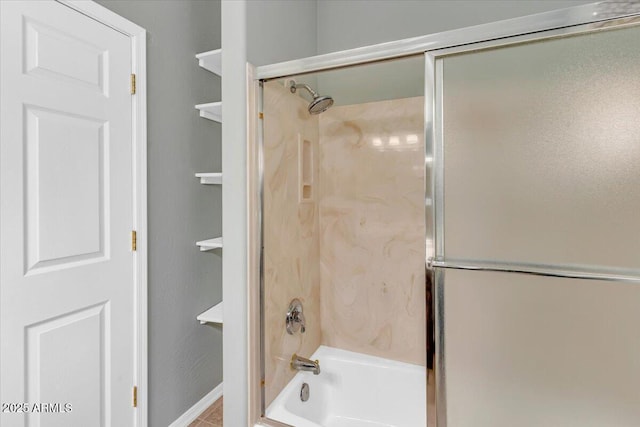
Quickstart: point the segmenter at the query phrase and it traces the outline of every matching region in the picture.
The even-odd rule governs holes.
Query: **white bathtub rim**
[[[320,345],[316,350],[311,357],[312,360],[319,359],[322,368],[322,358],[352,362],[384,369],[392,369],[390,368],[401,369],[418,370],[426,372],[426,367],[423,365],[414,364],[380,357],[337,348],[324,345]]]
[[[423,377],[425,386],[424,395],[424,410],[426,418],[426,366],[419,365],[387,359],[379,357],[321,345],[309,358],[320,360],[321,374],[324,360],[324,366],[333,365],[328,361],[334,361],[340,364],[352,364],[372,369],[386,371],[390,370],[413,376]],[[271,419],[297,427],[324,427],[323,425],[295,413],[290,409],[291,399],[298,395],[298,390],[303,382],[310,382],[314,380],[314,375],[309,372],[298,372],[271,403],[267,409],[266,416]],[[349,418],[346,414],[333,414],[330,408],[325,408],[322,412],[324,417],[322,422],[336,417]],[[377,422],[381,426],[391,425],[380,421],[371,420],[368,422]],[[366,420],[362,418],[352,418],[356,420]]]

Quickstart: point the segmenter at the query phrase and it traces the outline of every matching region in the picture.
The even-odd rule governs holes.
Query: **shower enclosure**
[[[407,426],[424,427],[426,414],[425,226],[424,113],[424,61],[422,55],[381,63],[265,81],[262,86],[263,140],[262,148],[263,200],[263,290],[264,411],[269,418],[300,427],[348,425],[348,419],[391,423],[404,418]],[[380,388],[374,397],[370,394],[372,382]],[[377,416],[365,410],[375,405]]]
[[[254,298],[260,314],[252,323],[256,360],[253,404],[264,425],[308,427],[394,426],[398,427],[637,426],[640,415],[640,157],[640,4],[617,2],[590,5],[404,41],[381,47],[260,68],[257,72],[259,119],[254,157],[257,251]]]

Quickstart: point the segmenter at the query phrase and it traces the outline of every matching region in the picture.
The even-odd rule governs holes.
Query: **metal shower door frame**
[[[427,260],[427,270],[433,274],[433,305],[434,321],[432,325],[435,344],[433,356],[434,364],[434,375],[429,377],[427,402],[434,402],[436,411],[434,424],[427,422],[427,427],[447,427],[446,365],[445,360],[446,345],[444,300],[445,296],[445,277],[446,269],[503,272],[553,277],[588,279],[640,284],[640,272],[620,269],[612,269],[518,263],[482,262],[454,259],[448,259],[445,254],[444,235],[445,184],[444,179],[445,159],[444,161],[443,60],[448,56],[560,38],[595,32],[640,25],[640,14],[637,10],[638,3],[627,3],[635,9],[625,9],[622,17],[614,17],[601,21],[576,24],[555,29],[501,38],[429,51],[425,52],[425,165],[427,159],[432,158],[431,179],[432,187],[425,189],[425,198],[433,197],[433,209],[432,224],[434,236],[434,256]]]
[[[425,217],[426,229],[433,233],[434,256],[425,262],[428,274],[432,274],[434,293],[432,299],[434,318],[432,326],[436,344],[432,354],[435,365],[435,376],[429,376],[428,401],[436,402],[436,423],[427,422],[427,427],[447,427],[446,412],[446,381],[444,321],[444,288],[445,270],[449,268],[512,272],[566,277],[601,278],[608,277],[612,280],[639,281],[638,277],[618,272],[600,272],[555,270],[549,266],[494,264],[481,264],[445,259],[444,254],[444,168],[442,126],[442,58],[451,54],[574,34],[640,22],[640,1],[612,2],[605,1],[585,5],[407,39],[257,67],[253,79],[257,95],[256,105],[249,105],[249,112],[257,113],[255,140],[248,143],[255,143],[257,161],[255,174],[257,193],[248,195],[257,199],[257,223],[248,222],[258,235],[256,256],[260,261],[256,273],[259,289],[255,297],[249,288],[249,300],[257,297],[259,306],[257,320],[252,317],[250,336],[260,338],[249,343],[249,348],[258,348],[260,367],[250,367],[248,390],[259,387],[259,399],[249,400],[249,412],[262,414],[256,419],[249,420],[257,426],[292,427],[265,416],[264,387],[264,251],[262,231],[264,227],[264,166],[262,158],[264,122],[262,118],[263,83],[269,80],[377,62],[421,54],[425,55],[425,173],[431,177],[431,186],[425,188],[425,203],[432,199],[433,218]],[[427,253],[431,248],[428,242],[424,242]],[[259,384],[251,381],[259,377]],[[431,163],[431,171],[426,170]]]

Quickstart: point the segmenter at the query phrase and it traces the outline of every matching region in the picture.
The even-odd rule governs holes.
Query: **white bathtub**
[[[268,418],[297,427],[426,427],[426,367],[371,356],[325,346],[321,346],[310,358],[320,360],[321,374],[316,376],[309,372],[299,372],[276,398],[267,409],[266,414]],[[308,401],[302,402],[300,398],[301,385],[305,382],[309,384],[310,394]]]

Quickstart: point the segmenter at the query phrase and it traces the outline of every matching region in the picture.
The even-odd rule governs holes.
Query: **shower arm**
[[[292,82],[290,88],[291,93],[296,93],[297,89],[299,88],[303,88],[307,90],[313,97],[314,99],[318,97],[318,93],[314,91],[311,87],[306,84],[302,83],[298,83]]]

